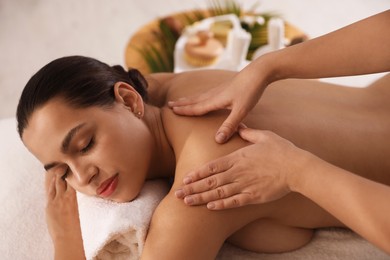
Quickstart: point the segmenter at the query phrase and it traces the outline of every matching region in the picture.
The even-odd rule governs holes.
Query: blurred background
[[[208,7],[210,2],[205,0],[69,0],[0,0],[0,69],[0,118],[14,117],[19,96],[28,79],[40,68],[52,60],[66,55],[82,55],[96,58],[111,65],[117,64],[125,65],[125,52],[129,39],[141,27],[151,21],[174,13],[196,9],[203,9]],[[244,9],[252,7],[256,3],[258,12],[275,12],[281,15],[283,19],[297,27],[312,38],[322,35],[359,20],[390,8],[390,0],[326,0],[236,0]],[[334,79],[325,79],[328,81],[353,86],[365,86],[380,76],[378,75],[350,77]]]

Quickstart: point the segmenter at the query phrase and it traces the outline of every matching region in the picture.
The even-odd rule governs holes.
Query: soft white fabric
[[[45,171],[41,165],[27,150],[23,145],[18,136],[16,129],[16,122],[14,118],[0,120],[0,197],[0,259],[13,260],[22,260],[53,259],[53,253],[52,243],[47,231],[45,221],[45,204],[44,177]]]
[[[0,222],[0,259],[9,260],[46,260],[53,259],[53,249],[46,227],[44,210],[45,206],[44,181],[44,171],[40,164],[30,155],[21,142],[16,132],[16,124],[14,119],[0,120],[0,201],[1,205]],[[85,236],[86,251],[89,250],[87,244],[94,244],[96,252],[100,247],[105,246],[107,241],[116,239],[121,243],[128,241],[134,251],[140,252],[145,234],[145,224],[149,222],[155,204],[149,205],[142,203],[140,198],[131,205],[121,205],[114,203],[107,203],[104,214],[93,214],[93,210],[102,213],[104,212],[98,209],[90,209],[92,203],[88,205],[89,201],[80,199],[81,220],[84,232],[89,229],[91,234],[102,239],[93,241],[93,236]],[[390,259],[390,257],[354,233],[346,230],[337,229],[319,230],[310,244],[297,251],[281,254],[257,254],[241,250],[228,244],[224,245],[218,256],[218,260],[243,259],[283,260],[288,259],[307,259],[311,260],[326,259],[349,259],[360,260],[373,259],[380,260]],[[123,224],[112,225],[116,216],[124,216],[128,213],[134,224],[127,223],[127,229],[122,229],[124,239],[113,236],[124,223],[124,219],[117,220]],[[155,183],[150,185],[163,185],[149,190],[143,196],[149,201],[159,198],[164,190],[164,184]],[[112,221],[109,225],[105,223],[110,230],[103,230],[99,225],[92,224],[105,219]],[[88,217],[83,220],[84,212],[88,210]],[[121,259],[119,254],[118,258],[100,258],[103,259]],[[136,221],[137,217],[132,215],[144,216]],[[104,232],[108,237],[100,237]],[[94,217],[103,219],[93,221]]]
[[[86,257],[88,259],[104,259],[127,260],[139,259],[141,254],[144,243],[151,218],[155,208],[168,191],[167,181],[157,180],[146,182],[141,192],[137,198],[131,202],[127,203],[117,203],[94,197],[91,197],[78,193],[79,212]]]
[[[262,254],[254,253],[242,250],[228,244],[225,244],[221,250],[217,260],[235,260],[239,259],[252,260],[331,260],[389,260],[390,256],[367,242],[356,234],[348,230],[335,228],[317,230],[314,237],[309,244],[298,250],[290,252],[278,254]]]

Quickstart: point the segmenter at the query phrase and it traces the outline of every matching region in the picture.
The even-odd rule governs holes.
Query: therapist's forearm
[[[265,55],[254,61],[254,63],[264,63],[261,65],[248,66],[248,70],[252,70],[253,73],[260,73],[255,70],[259,67],[263,67],[269,68],[269,83],[279,79],[294,78],[318,78],[342,76],[365,74],[390,71],[390,50],[389,46],[390,42],[390,10],[365,19],[323,36]]]
[[[390,187],[382,184],[371,181],[332,165],[314,156],[306,171],[300,173],[293,177],[290,184],[293,191],[298,192],[312,200],[353,230],[368,240],[382,248],[385,252],[390,253]]]

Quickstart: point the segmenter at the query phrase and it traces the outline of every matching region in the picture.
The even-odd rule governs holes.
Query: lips
[[[115,174],[114,176],[106,180],[97,188],[96,192],[98,196],[103,197],[109,197],[116,189],[118,182],[118,174]]]

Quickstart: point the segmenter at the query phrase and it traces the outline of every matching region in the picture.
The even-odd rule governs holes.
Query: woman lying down
[[[18,131],[25,145],[42,163],[47,172],[48,199],[47,220],[50,234],[53,240],[57,259],[85,259],[84,255],[76,201],[75,190],[85,194],[119,202],[128,202],[136,198],[146,180],[158,178],[174,178],[172,190],[161,202],[154,213],[141,259],[214,259],[223,243],[227,241],[243,249],[259,252],[276,253],[297,249],[309,243],[316,228],[329,227],[345,227],[342,223],[308,199],[296,193],[292,193],[274,202],[222,211],[210,211],[205,206],[189,207],[174,195],[174,191],[181,186],[184,175],[194,168],[249,144],[236,136],[229,142],[223,145],[215,143],[213,135],[227,115],[228,111],[220,111],[200,117],[179,117],[164,105],[167,101],[194,94],[230,80],[236,73],[225,71],[196,71],[179,74],[153,74],[144,79],[135,69],[128,72],[117,66],[112,67],[91,58],[73,56],[58,59],[45,66],[30,79],[21,96],[17,111]],[[384,86],[390,82],[387,77],[366,88],[349,88],[308,80],[288,80],[277,82],[267,89],[261,100],[244,121],[246,125],[253,128],[270,130],[290,140],[295,145],[314,154],[331,163],[370,179],[390,185],[390,164],[382,157],[390,152],[390,104],[388,100],[390,89]],[[289,150],[280,151],[288,156]]]

